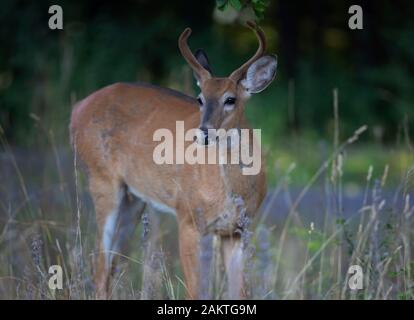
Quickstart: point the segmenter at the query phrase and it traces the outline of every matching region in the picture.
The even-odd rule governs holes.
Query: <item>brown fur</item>
[[[237,232],[241,209],[251,216],[256,213],[266,193],[266,187],[263,158],[260,172],[256,175],[243,175],[240,164],[222,165],[207,164],[157,165],[153,159],[153,150],[160,143],[153,140],[154,131],[161,128],[168,129],[175,133],[176,121],[184,121],[185,130],[199,127],[206,109],[200,108],[196,100],[173,90],[145,84],[116,83],[97,91],[77,104],[72,113],[70,128],[73,147],[86,167],[88,173],[90,190],[95,206],[97,225],[97,246],[99,251],[95,269],[95,280],[98,298],[109,298],[112,265],[106,263],[114,263],[103,250],[103,239],[108,236],[104,230],[106,224],[114,212],[121,225],[119,231],[127,230],[129,223],[121,220],[136,211],[138,218],[145,207],[145,202],[156,202],[175,210],[178,219],[180,256],[189,298],[197,298],[199,293],[199,252],[198,243],[203,232],[214,231],[222,237],[224,259],[229,276],[229,283],[234,285],[231,291],[240,297],[244,294],[239,253],[241,246]],[[236,77],[242,75],[251,63],[264,53],[264,33],[258,27],[256,31],[260,44],[256,55],[228,78],[215,78],[199,65],[186,44],[190,29],[184,31],[179,40],[180,49],[187,61],[200,78],[200,86],[203,97],[210,107],[209,127],[250,129],[244,117],[244,106],[248,96]],[[224,92],[236,98],[234,109],[225,113],[223,106]],[[207,229],[200,228],[197,215],[201,215]],[[215,148],[209,145],[204,148]]]
[[[195,210],[200,209],[207,221],[212,221],[223,211],[229,191],[225,189],[223,178],[217,165],[158,165],[153,162],[153,149],[157,144],[152,137],[155,129],[166,128],[175,132],[175,121],[183,120],[186,129],[195,128],[199,126],[199,109],[196,101],[151,87],[118,83],[99,90],[77,104],[73,111],[71,122],[71,139],[76,151],[88,170],[90,189],[94,202],[98,227],[97,243],[102,242],[102,229],[108,215],[116,205],[116,195],[124,184],[148,198],[164,204],[176,210],[179,224],[179,233],[180,251],[189,297],[196,298],[198,294],[198,252],[197,243],[200,236],[196,223]],[[266,190],[265,177],[263,172],[256,176],[243,176],[241,170],[232,168],[228,177],[231,192],[240,196],[244,199],[248,214],[254,214],[262,202]],[[109,273],[104,266],[104,257],[101,251],[98,257],[96,272],[96,279],[99,297],[107,297]],[[234,117],[240,122],[242,128],[249,128],[245,124],[244,118],[241,114]],[[211,91],[221,93],[218,87],[212,86]],[[226,235],[231,234],[237,226],[233,225],[234,229],[228,231]]]

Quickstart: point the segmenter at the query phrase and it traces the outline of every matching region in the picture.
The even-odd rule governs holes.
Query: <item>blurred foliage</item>
[[[269,5],[269,1],[265,0],[244,0],[246,1],[238,0],[216,0],[216,4],[218,9],[222,11],[226,10],[229,6],[230,6],[237,10],[237,11],[241,11],[243,9],[248,7],[252,8],[258,20],[263,20],[264,18],[265,11],[268,5]]]
[[[126,0],[121,3],[112,1],[80,1],[58,0],[53,3],[62,6],[64,14],[64,30],[49,30],[48,25],[50,1],[3,0],[0,11],[0,124],[11,144],[28,145],[42,143],[42,138],[36,135],[35,125],[55,133],[57,141],[65,143],[72,105],[95,90],[118,81],[146,81],[174,88],[195,95],[197,90],[188,68],[179,53],[176,42],[180,32],[188,25],[194,29],[189,45],[194,49],[203,46],[208,53],[214,70],[219,77],[228,74],[252,55],[258,43],[250,30],[241,26],[247,19],[258,18],[268,38],[268,51],[278,55],[279,65],[276,81],[266,91],[252,98],[247,113],[255,128],[263,128],[263,138],[269,148],[281,142],[294,143],[293,137],[300,135],[312,139],[323,137],[331,139],[333,130],[332,109],[332,89],[339,88],[340,135],[343,140],[362,124],[369,124],[369,134],[363,138],[379,144],[404,141],[408,143],[409,132],[413,130],[414,72],[414,21],[414,2],[406,0],[393,3],[385,0],[360,2],[364,11],[364,30],[353,31],[348,29],[348,9],[351,4],[345,1],[264,1],[260,0],[242,1],[166,1]]]

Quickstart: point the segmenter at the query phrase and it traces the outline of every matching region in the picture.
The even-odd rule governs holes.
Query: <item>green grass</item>
[[[264,299],[413,299],[413,219],[412,190],[413,156],[404,147],[396,148],[354,143],[336,151],[317,152],[316,141],[302,140],[297,144],[282,144],[276,149],[268,148],[269,196],[283,195],[289,204],[289,215],[275,220],[269,218],[277,208],[263,206],[261,215],[251,224],[252,237],[246,246],[253,255],[246,262],[245,272],[251,298]],[[14,179],[4,180],[1,187],[2,197],[0,220],[0,299],[92,299],[94,295],[92,280],[95,223],[93,210],[88,199],[85,178],[79,171],[74,171],[69,148],[57,148],[51,135],[47,150],[49,157],[40,171],[32,163],[23,169],[18,156],[2,137],[3,154],[11,168],[8,172]],[[114,279],[112,299],[130,299],[153,298],[181,299],[186,295],[178,254],[177,226],[174,217],[161,215],[150,210],[147,214],[150,220],[150,236],[143,238],[142,224],[136,231],[129,256],[120,257],[121,263]],[[212,262],[215,272],[210,274],[207,296],[216,299],[226,298],[225,278],[218,248],[219,238],[213,241]],[[346,217],[342,216],[341,200],[350,183],[357,192],[366,195],[357,210]],[[62,265],[64,272],[64,289],[56,291],[47,289],[48,267],[52,264]],[[348,266],[359,264],[364,271],[364,289],[353,293],[348,287]],[[311,190],[321,190],[321,186],[325,188],[325,204],[315,208],[304,208],[300,206],[303,196]],[[396,203],[387,203],[381,193],[387,190],[395,192]],[[318,221],[309,222],[307,210],[320,210]],[[299,195],[293,198],[291,189],[300,189]],[[343,161],[338,162],[338,155],[344,155]],[[19,194],[13,201],[12,191]],[[383,173],[388,164],[388,174]],[[33,184],[38,192],[33,194]]]
[[[360,185],[366,178],[369,166],[373,166],[374,173],[375,177],[381,178],[387,165],[388,167],[388,175],[387,179],[391,185],[397,185],[404,175],[406,170],[414,161],[414,154],[405,147],[385,146],[366,143],[362,143],[345,150],[342,154],[343,158],[344,181],[346,183],[355,183]],[[284,143],[264,148],[267,155],[267,168],[270,173],[275,172],[284,172],[294,165],[294,170],[295,174],[291,176],[291,184],[301,186],[307,182],[332,150],[332,146],[328,144],[329,142],[314,141],[307,139],[293,143]],[[271,185],[276,184],[276,178],[274,173],[269,175]]]

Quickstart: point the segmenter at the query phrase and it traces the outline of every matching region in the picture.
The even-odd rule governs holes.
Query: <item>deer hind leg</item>
[[[97,236],[96,240],[98,251],[97,258],[95,264],[95,273],[96,297],[99,299],[105,299],[109,298],[111,275],[113,269],[114,253],[125,248],[128,240],[135,228],[137,221],[145,206],[139,199],[130,199],[126,192],[125,186],[115,179],[92,177],[90,179],[90,188],[95,208],[97,225]]]
[[[140,221],[146,207],[146,203],[140,198],[134,195],[128,191],[128,187],[125,185],[123,189],[122,201],[120,205],[116,223],[115,231],[111,246],[111,251],[120,253],[120,255],[124,257],[128,255],[130,251],[130,241],[133,235],[137,225]],[[119,255],[112,258],[112,270],[113,272],[120,257]]]
[[[96,242],[97,254],[94,265],[94,278],[96,289],[96,299],[107,299],[108,295],[108,291],[110,271],[110,266],[112,258],[111,249],[112,240],[115,230],[117,218],[122,197],[122,190],[119,182],[109,178],[102,178],[91,175],[89,180],[90,190],[93,200],[95,209],[97,226]]]
[[[246,299],[246,294],[244,286],[244,278],[243,274],[244,270],[244,262],[242,244],[241,240],[239,236],[221,236],[221,246],[223,259],[225,266],[228,282],[228,299]]]

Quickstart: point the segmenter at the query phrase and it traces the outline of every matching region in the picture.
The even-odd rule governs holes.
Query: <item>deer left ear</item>
[[[202,67],[206,70],[211,74],[212,74],[212,72],[209,61],[207,55],[203,49],[197,49],[194,55],[195,55],[195,57]],[[198,73],[193,72],[195,79],[196,77],[197,83],[199,86],[200,79],[199,75],[196,74]]]
[[[257,93],[263,91],[273,80],[275,78],[277,66],[277,57],[274,55],[267,55],[260,58],[250,65],[246,73],[245,78],[241,81],[241,85],[250,93]]]

